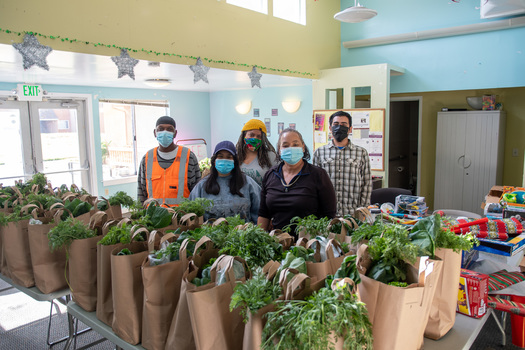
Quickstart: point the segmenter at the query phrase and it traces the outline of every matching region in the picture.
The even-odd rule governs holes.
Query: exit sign
[[[22,84],[17,84],[18,88],[16,89],[18,90],[17,95],[19,101],[42,101],[43,95],[43,90],[41,86],[40,85]]]

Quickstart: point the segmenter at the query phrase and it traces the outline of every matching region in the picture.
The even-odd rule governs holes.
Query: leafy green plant
[[[68,210],[66,211],[62,214],[61,219],[64,220],[68,217],[70,212],[74,216],[72,217],[77,217],[84,214],[89,212],[93,207],[92,205],[78,198],[74,198],[73,200],[67,201],[64,204],[64,208]]]
[[[379,236],[382,234],[385,224],[381,220],[377,220],[371,225],[367,223],[362,223],[358,228],[353,231],[352,236],[352,243],[356,244],[357,243],[369,240],[373,237]]]
[[[62,200],[52,195],[46,194],[34,194],[32,193],[27,196],[27,200],[29,204],[38,204],[42,205],[43,209],[49,209],[53,204],[58,203],[62,203]]]
[[[197,198],[193,200],[186,199],[181,202],[179,206],[174,208],[177,213],[181,216],[185,214],[191,213],[195,213],[199,217],[203,216],[206,210],[210,208],[213,204],[213,201],[205,198]]]
[[[239,306],[244,322],[248,322],[248,317],[249,313],[256,314],[258,310],[275,301],[282,294],[282,288],[278,285],[267,279],[260,266],[254,270],[252,278],[243,283],[238,281],[231,298],[230,311],[232,311]]]
[[[131,233],[131,226],[124,223],[120,226],[122,227],[116,226],[111,226],[108,231],[106,235],[98,242],[98,244],[105,245],[112,245],[120,243],[127,244],[131,243],[132,234]],[[144,239],[141,233],[135,236],[135,241],[143,241]]]
[[[238,256],[244,259],[250,268],[254,268],[258,266],[263,266],[268,262],[282,256],[282,247],[275,237],[271,236],[261,227],[250,224],[244,229],[236,229],[230,230],[219,253],[234,256]]]
[[[166,227],[170,225],[172,221],[172,214],[166,208],[155,205],[149,205],[146,211],[146,215],[148,216],[152,224],[152,228],[159,229],[157,228],[162,228]]]
[[[406,281],[406,262],[414,263],[417,257],[418,247],[412,243],[408,237],[408,231],[404,226],[395,224],[384,224],[382,232],[380,236],[375,236],[371,237],[368,243],[368,251],[372,260],[372,265],[365,275],[376,280],[387,284],[394,281],[401,282]]]
[[[470,233],[462,235],[457,235],[449,229],[442,227],[442,222],[441,217],[438,213],[433,215],[419,220],[413,227],[409,235],[410,240],[419,247],[419,255],[428,255],[433,258],[435,257],[435,252],[436,248],[452,249],[456,252],[463,250],[470,250],[474,244],[479,244],[479,241]]]
[[[13,207],[13,211],[12,213],[8,213],[0,212],[0,226],[6,226],[11,222],[16,222],[24,220],[28,220],[32,218],[31,214],[27,213],[28,214],[24,214],[21,209],[23,207],[20,205]]]
[[[298,216],[294,217],[290,220],[290,224],[286,225],[282,230],[289,233],[294,231],[298,233],[299,231],[304,230],[305,234],[311,236],[309,237],[314,237],[319,235],[327,237],[329,232],[327,230],[328,225],[332,219],[327,218],[323,218],[317,219],[316,215],[309,215],[309,216],[302,218]]]
[[[372,329],[365,304],[358,301],[356,296],[352,294],[344,287],[340,287],[334,290],[323,288],[305,300],[294,300],[278,303],[278,307],[275,312],[268,313],[267,321],[263,331],[263,340],[262,349],[294,349],[301,350],[334,349],[336,339],[343,339],[344,343],[343,349],[371,349],[373,344]]]
[[[121,251],[116,254],[116,255],[120,256],[125,255],[131,255],[134,253],[127,248],[123,248]]]
[[[97,204],[97,209],[100,210],[106,210],[111,206],[120,205],[127,208],[131,207],[135,204],[135,200],[126,193],[123,191],[118,191],[113,195],[109,197],[108,201],[104,200],[99,201]]]
[[[338,234],[340,234],[342,230],[343,226],[346,227],[348,237],[349,236],[351,236],[356,229],[357,228],[354,228],[350,225],[345,222],[340,221],[332,225],[331,232]],[[364,224],[363,222],[358,219],[353,217],[350,215],[345,215],[343,218],[348,220],[353,219],[358,226],[358,227]]]
[[[341,265],[338,269],[333,276],[328,275],[325,282],[328,289],[331,285],[334,279],[343,278],[347,277],[353,280],[356,285],[360,283],[361,279],[358,272],[356,263],[357,257],[356,255],[352,255],[345,257]]]
[[[48,232],[48,243],[51,251],[55,251],[60,249],[64,247],[69,247],[72,241],[78,239],[84,239],[94,237],[96,236],[96,232],[92,230],[86,225],[80,221],[70,217],[67,218],[67,219],[59,223]]]

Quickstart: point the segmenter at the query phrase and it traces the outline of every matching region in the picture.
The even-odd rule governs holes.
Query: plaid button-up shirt
[[[318,148],[314,153],[313,160],[313,164],[326,170],[333,184],[336,193],[337,207],[337,216],[354,215],[355,208],[366,207],[370,204],[370,199],[372,188],[372,182],[370,164],[368,153],[364,148],[354,145],[349,141],[348,145],[341,150],[333,142]]]

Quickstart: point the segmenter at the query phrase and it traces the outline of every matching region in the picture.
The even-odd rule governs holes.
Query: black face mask
[[[332,127],[332,134],[336,141],[341,142],[347,138],[348,136],[349,127],[348,127],[341,125],[337,125]]]

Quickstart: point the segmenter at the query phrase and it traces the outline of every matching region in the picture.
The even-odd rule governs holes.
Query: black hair
[[[337,111],[330,116],[329,121],[329,125],[332,126],[333,119],[338,116],[347,117],[349,121],[349,127],[353,126],[352,125],[352,119],[350,114],[346,112],[342,111]]]
[[[280,146],[282,135],[286,133],[291,132],[296,133],[299,137],[304,147],[304,154],[302,158],[303,160],[308,161],[310,158],[310,153],[308,148],[304,141],[304,140],[300,132],[295,129],[289,128],[287,128],[283,130],[279,136],[277,144],[277,153],[279,161],[281,161],[282,160],[280,156]]]
[[[238,157],[235,155],[233,155],[234,167],[232,171],[229,185],[231,194],[241,196],[239,197],[244,197],[240,190],[244,186],[246,182],[246,177],[240,168],[239,163]],[[218,152],[211,157],[211,164],[210,173],[206,180],[205,187],[205,191],[209,194],[218,195],[220,191],[220,187],[217,181],[219,175],[217,170],[215,167],[215,161],[216,161]]]
[[[259,165],[263,168],[269,168],[273,166],[273,165],[268,156],[268,152],[273,152],[277,157],[277,153],[275,149],[268,139],[265,132],[260,129],[257,130],[261,130],[261,145],[257,152],[257,156]],[[238,158],[240,163],[242,164],[246,158],[247,148],[245,144],[244,139],[248,130],[244,130],[241,134],[237,142],[236,147]]]

